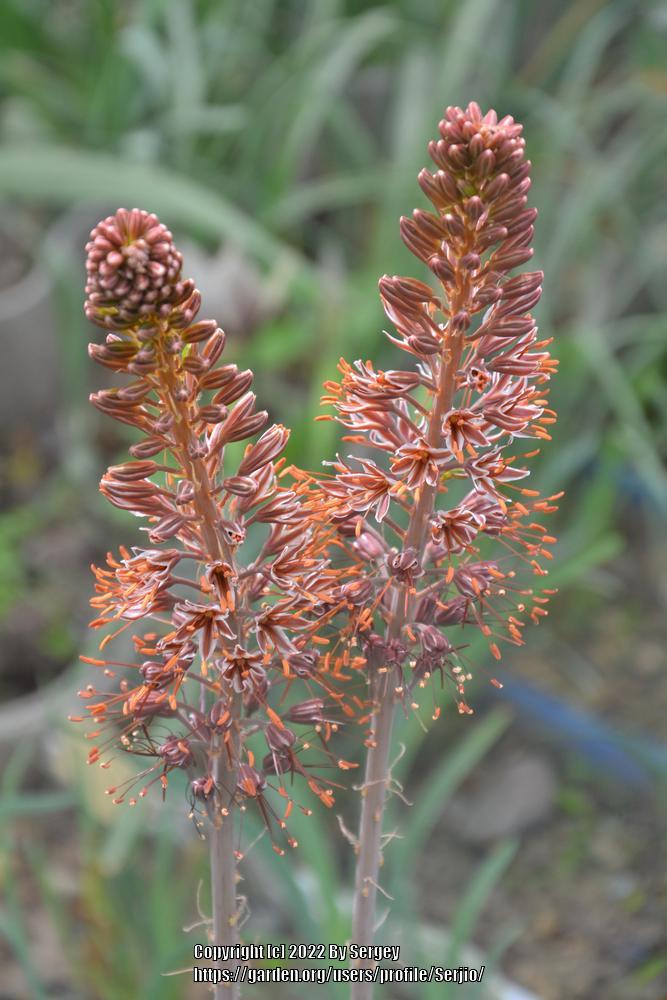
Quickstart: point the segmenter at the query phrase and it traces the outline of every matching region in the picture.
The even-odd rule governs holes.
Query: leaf
[[[138,205],[161,215],[166,223],[201,231],[206,236],[218,239],[224,238],[256,255],[260,260],[273,265],[279,255],[302,267],[307,266],[296,250],[281,241],[217,193],[170,170],[157,166],[132,162],[110,154],[88,152],[59,146],[43,145],[34,147],[6,146],[0,153],[0,195],[53,203],[98,202],[114,206],[125,202],[130,207]]]
[[[581,353],[590,369],[591,377],[597,380],[606,395],[609,407],[616,415],[620,428],[628,443],[628,452],[633,458],[658,509],[663,513],[667,513],[667,476],[663,463],[654,446],[652,430],[648,423],[632,386],[626,376],[623,366],[610,349],[600,328],[591,323],[579,341]]]
[[[511,712],[504,708],[497,708],[477,723],[451,754],[447,755],[424,781],[418,791],[417,801],[401,831],[401,838],[393,848],[392,861],[393,876],[391,895],[403,899],[410,895],[408,887],[413,885],[413,872],[418,860],[422,857],[427,838],[442,814],[448,800],[509,726],[512,718]]]
[[[300,98],[292,124],[284,139],[281,155],[282,168],[291,176],[295,173],[305,154],[319,139],[323,125],[334,104],[339,101],[342,89],[365,56],[396,27],[396,21],[385,10],[370,10],[364,14],[342,23],[328,46],[323,58],[319,58],[310,68],[308,86],[300,90]]]
[[[32,817],[39,816],[68,809],[75,803],[75,797],[69,792],[51,792],[49,793],[25,793],[14,795],[5,795],[0,797],[0,821],[14,819],[18,817]]]
[[[457,908],[452,929],[446,964],[449,968],[458,965],[462,947],[470,940],[477,921],[493,890],[519,849],[519,839],[511,838],[498,844],[477,870]]]
[[[303,182],[299,186],[289,190],[280,198],[275,201],[267,213],[267,221],[278,227],[294,226],[315,213],[334,210],[378,200],[384,187],[384,174],[382,170],[373,169],[369,171],[327,177]]]
[[[470,942],[479,917],[494,889],[516,854],[520,842],[516,839],[508,839],[497,845],[476,871],[457,907],[448,943],[447,952],[442,964],[447,968],[455,968],[463,964],[463,952],[466,945]],[[444,988],[440,985],[437,992],[431,988],[426,992],[426,1000],[452,998],[460,996],[461,984],[447,984]],[[485,977],[489,972],[489,968],[485,965]],[[505,945],[510,942],[501,942],[501,948]]]

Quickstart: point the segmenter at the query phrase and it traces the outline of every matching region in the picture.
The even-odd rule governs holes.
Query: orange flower
[[[106,367],[128,376],[125,385],[96,392],[91,400],[101,411],[138,430],[143,437],[129,449],[132,459],[107,469],[99,488],[111,503],[144,519],[151,548],[121,549],[119,557],[108,556],[106,566],[95,569],[94,628],[115,627],[101,642],[106,650],[119,633],[141,621],[143,632],[133,635],[137,662],[120,659],[87,660],[103,672],[107,682],[101,691],[91,684],[82,693],[97,742],[90,759],[104,764],[115,746],[151,761],[127,786],[111,789],[115,801],[123,801],[138,781],[143,795],[154,782],[165,792],[170,772],[179,768],[191,777],[191,806],[215,820],[252,797],[272,827],[275,816],[265,802],[266,776],[255,768],[247,741],[258,728],[265,730],[271,747],[292,703],[322,706],[294,712],[293,720],[317,735],[319,749],[307,766],[343,767],[327,746],[341,715],[352,712],[342,691],[343,675],[332,676],[327,655],[312,651],[328,644],[327,632],[334,634],[332,608],[341,604],[339,575],[330,566],[327,549],[333,531],[316,523],[303,495],[279,482],[289,431],[274,424],[253,441],[268,421],[266,411],[256,410],[252,373],[220,362],[227,339],[214,322],[197,320],[200,297],[191,280],[182,278],[182,259],[167,228],[146,211],[121,209],[94,228],[88,246],[85,314],[106,332],[105,343],[90,345],[90,355]],[[322,799],[322,788],[296,759],[310,747],[308,737],[291,743],[289,774],[306,775],[305,785]],[[248,440],[238,468],[229,468],[228,443]],[[272,767],[278,794],[292,802],[279,769]],[[245,540],[252,525],[252,546]],[[325,805],[334,801],[328,788]],[[309,662],[307,673],[296,665]]]

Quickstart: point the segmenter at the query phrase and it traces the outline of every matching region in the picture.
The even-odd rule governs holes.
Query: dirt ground
[[[429,867],[421,874],[425,916],[434,923],[446,923],[482,856],[499,832],[519,835],[521,848],[481,917],[476,944],[491,949],[500,931],[514,924],[518,935],[501,962],[505,974],[544,1000],[665,1000],[667,996],[667,775],[665,771],[644,787],[635,787],[616,773],[613,760],[604,765],[573,750],[565,736],[550,735],[538,721],[524,715],[462,789],[428,844]],[[664,619],[657,610],[645,614],[641,634],[633,630],[627,602],[620,600],[598,614],[577,648],[579,678],[574,702],[621,731],[664,742],[667,699]],[[513,667],[516,676],[538,684],[553,694],[573,697],[572,680],[564,666],[562,643],[543,643],[537,655],[526,648]]]

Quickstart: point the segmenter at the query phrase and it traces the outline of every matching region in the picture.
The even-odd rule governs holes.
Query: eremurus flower
[[[86,315],[106,332],[105,343],[90,345],[90,356],[113,371],[129,376],[123,385],[93,394],[93,405],[142,433],[127,462],[109,467],[99,487],[111,503],[144,519],[149,544],[109,554],[105,566],[95,568],[94,628],[107,628],[102,657],[87,661],[102,669],[107,682],[101,689],[91,683],[81,694],[88,712],[77,721],[92,720],[90,762],[106,766],[117,748],[146,760],[146,765],[127,786],[108,788],[115,802],[134,802],[155,783],[165,791],[172,771],[187,773],[193,813],[210,816],[217,823],[248,802],[257,803],[270,829],[280,831],[293,804],[288,786],[296,775],[329,807],[335,782],[318,775],[317,764],[347,768],[329,749],[329,738],[349,708],[340,692],[341,671],[334,677],[321,647],[329,641],[320,634],[340,604],[339,583],[327,557],[328,532],[312,526],[299,494],[283,484],[282,453],[290,433],[278,423],[265,430],[267,412],[256,410],[251,373],[220,361],[226,338],[213,321],[197,321],[200,297],[191,280],[182,278],[182,259],[167,228],[146,211],[121,209],[94,228],[88,246]],[[116,635],[132,627],[135,661],[106,657]],[[249,440],[239,462],[231,464],[228,444]],[[285,805],[279,816],[266,793],[272,786]],[[316,750],[302,763],[311,744]]]
[[[525,158],[521,126],[471,105],[465,110],[450,108],[440,126],[441,137],[428,146],[437,171],[421,171],[418,180],[435,211],[414,210],[412,218],[401,218],[400,229],[405,244],[431,270],[435,285],[412,278],[382,276],[379,285],[385,311],[398,333],[388,338],[415,360],[414,368],[378,372],[370,361],[340,362],[341,382],[327,382],[324,403],[334,405],[349,442],[363,445],[363,451],[331,462],[333,476],[320,479],[320,493],[310,504],[328,518],[354,519],[357,540],[372,534],[375,543],[363,575],[373,583],[367,602],[354,611],[364,626],[357,630],[366,642],[372,632],[376,660],[386,632],[405,644],[404,680],[408,680],[417,656],[423,655],[423,632],[414,625],[427,625],[462,597],[460,623],[476,624],[497,656],[500,642],[519,644],[525,617],[537,620],[544,614],[542,590],[521,583],[520,568],[540,578],[552,539],[535,519],[553,509],[554,497],[543,500],[520,483],[530,474],[524,462],[538,452],[516,449],[522,439],[546,440],[555,415],[547,406],[547,382],[557,366],[547,352],[548,341],[539,341],[532,311],[540,297],[542,272],[510,273],[530,259],[535,210],[526,207],[530,164]],[[462,712],[468,711],[463,689],[467,675],[451,647],[443,660]],[[392,567],[408,550],[420,571],[409,578],[397,577]],[[365,610],[373,605],[372,623]],[[350,569],[358,574],[358,558]]]
[[[396,332],[387,336],[411,361],[406,370],[377,371],[370,361],[340,364],[341,382],[327,383],[324,403],[333,406],[347,443],[362,448],[355,454],[337,458],[316,489],[309,483],[310,505],[323,519],[356,536],[348,569],[352,579],[364,578],[364,597],[351,609],[352,628],[367,655],[367,673],[372,706],[359,842],[353,940],[368,945],[373,938],[374,904],[380,860],[381,822],[387,782],[393,707],[398,699],[417,709],[416,694],[432,676],[447,677],[461,713],[471,713],[465,689],[472,672],[461,648],[471,627],[483,634],[494,657],[499,657],[501,644],[520,645],[526,620],[540,621],[549,592],[530,580],[542,581],[553,541],[538,519],[553,510],[555,497],[543,499],[525,485],[528,461],[538,450],[524,440],[546,441],[554,415],[547,405],[547,384],[556,367],[547,350],[549,340],[539,340],[532,311],[540,298],[542,275],[539,271],[511,274],[530,260],[535,210],[526,206],[530,181],[521,124],[471,103],[465,110],[451,106],[439,126],[440,137],[428,145],[435,171],[422,170],[417,179],[433,210],[418,209],[399,223],[402,240],[423,265],[426,280],[384,275],[379,281],[381,303]],[[360,1000],[371,995],[364,983],[352,991]]]

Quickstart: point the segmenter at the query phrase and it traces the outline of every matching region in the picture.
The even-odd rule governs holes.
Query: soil
[[[552,801],[525,788],[525,803],[518,793],[516,829],[504,831],[520,836],[520,850],[483,912],[475,943],[486,950],[514,923],[518,936],[501,959],[503,973],[544,1000],[667,1000],[667,768],[643,788],[630,785],[615,772],[613,761],[604,766],[569,748],[567,739],[550,737],[545,726],[523,715],[470,778],[455,805],[475,809],[475,838],[465,839],[465,824],[454,824],[444,815],[427,848],[429,868],[420,875],[425,918],[440,925],[449,921],[459,898],[494,841],[481,829],[480,787],[490,803],[504,767],[517,769],[517,761],[532,760],[557,787]],[[665,716],[667,709],[666,632],[664,614],[660,607],[662,580],[654,578],[649,589],[645,562],[608,568],[616,598],[599,608],[574,607],[576,596],[556,607],[556,620],[538,647],[528,645],[513,659],[512,674],[589,712],[621,733],[638,736],[665,754]],[[531,815],[529,805],[542,800],[542,815]],[[650,556],[664,568],[664,550]],[[487,818],[491,834],[498,810]]]
[[[591,1000],[600,996],[608,1000],[664,1000],[667,995],[667,953],[665,946],[667,903],[667,868],[665,864],[664,817],[657,802],[649,798],[600,788],[591,776],[582,776],[566,757],[552,752],[550,760],[561,785],[552,813],[520,833],[521,845],[517,856],[484,910],[474,941],[480,948],[490,950],[512,924],[518,936],[500,961],[504,974],[544,1000]],[[439,926],[449,923],[457,903],[493,841],[482,846],[468,844],[457,837],[443,820],[427,846],[428,870],[421,873],[420,887],[425,919]],[[544,756],[547,751],[538,738],[528,739],[518,728],[497,749],[502,758],[514,747]]]

